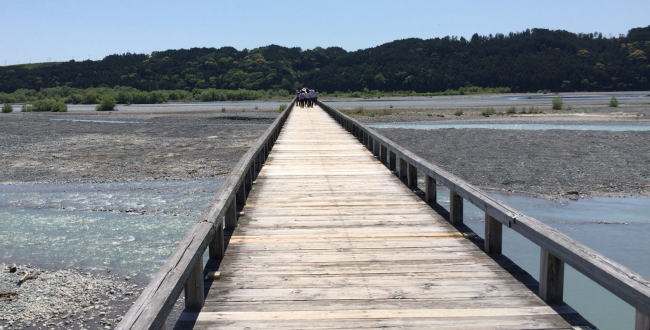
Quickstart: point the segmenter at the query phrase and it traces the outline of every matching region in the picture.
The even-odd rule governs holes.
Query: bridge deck
[[[319,108],[309,109],[296,108],[290,116],[251,193],[220,267],[221,278],[212,283],[204,307],[199,314],[183,314],[180,323],[201,328],[221,327],[286,328],[434,327],[439,328],[571,328],[567,322],[525,286],[468,240],[406,187],[350,134]]]

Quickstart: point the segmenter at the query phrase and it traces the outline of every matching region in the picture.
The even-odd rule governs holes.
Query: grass
[[[2,108],[2,113],[9,113],[13,112],[13,108],[11,104],[7,103],[5,103]]]
[[[287,109],[287,105],[285,104],[281,104],[280,106],[279,104],[278,111],[280,113]]]
[[[488,108],[487,108],[481,112],[481,115],[485,117],[488,117],[492,115],[496,114],[496,112],[494,108],[490,107]]]
[[[463,115],[463,111],[462,110],[458,110],[454,112],[454,115],[457,116],[461,116]]]
[[[512,106],[513,107],[509,107],[506,112],[506,114],[516,114],[516,107]]]
[[[557,96],[552,99],[552,109],[555,110],[561,110],[563,107],[563,100],[561,97]]]
[[[393,97],[416,96],[439,96],[462,95],[482,94],[507,93],[511,91],[511,89],[507,87],[489,87],[467,86],[465,87],[461,87],[457,89],[449,89],[442,91],[423,92],[409,91],[382,91],[365,89],[361,91],[348,91],[346,92],[338,91],[326,93],[321,93],[322,96],[337,97],[345,97],[364,98],[368,99],[372,98]]]
[[[612,96],[609,102],[609,107],[618,107],[619,104],[617,98],[614,96]]]
[[[48,98],[48,99],[39,100],[30,105],[24,105],[21,111],[24,112],[67,112],[67,105],[63,102],[59,100],[55,99]]]
[[[101,101],[96,107],[96,111],[111,111],[115,110],[116,103],[115,99],[109,96],[104,96],[101,100]]]

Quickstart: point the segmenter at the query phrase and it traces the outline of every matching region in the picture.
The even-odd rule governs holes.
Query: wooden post
[[[212,260],[219,260],[223,258],[225,250],[224,245],[224,231],[223,224],[220,220],[216,225],[216,230],[214,238],[211,241],[209,245],[209,258]]]
[[[374,155],[378,157],[380,156],[380,143],[376,140],[374,140],[373,148],[372,150]]]
[[[462,197],[455,192],[450,189],[450,208],[449,213],[450,223],[453,225],[459,225],[463,223],[463,201]]]
[[[436,183],[435,179],[434,179],[428,175],[425,175],[425,201],[430,204],[432,204],[432,205],[437,203],[437,190]]]
[[[244,179],[240,184],[237,190],[236,198],[237,204],[237,209],[238,211],[242,210],[245,204],[246,198],[246,182],[245,184],[246,179]]]
[[[225,215],[225,229],[228,230],[234,230],[237,224],[236,202],[236,198],[234,198],[232,202],[229,205]]]
[[[380,145],[380,161],[385,165],[389,164],[388,163],[388,151],[387,147],[382,145],[381,147]]]
[[[368,150],[372,151],[372,146],[374,145],[374,141],[372,137],[370,136],[368,136],[367,146],[366,144],[366,146]]]
[[[502,224],[498,221],[489,215],[485,214],[485,230],[484,249],[487,254],[500,255],[502,252]]]
[[[395,153],[391,151],[389,151],[389,159],[388,157],[389,169],[392,171],[396,171],[397,169],[397,158]]]
[[[246,175],[245,181],[246,193],[250,192],[252,188],[253,175],[253,171],[252,166],[250,167]]]
[[[650,316],[646,314],[645,314],[637,309],[636,311],[635,324],[635,330],[650,330]]]
[[[541,248],[540,265],[539,294],[543,300],[550,304],[561,303],[563,299],[564,264],[563,261],[553,255],[543,248]]]
[[[407,163],[404,159],[400,158],[399,161],[399,172],[398,176],[401,181],[406,182],[407,172]]]
[[[199,260],[196,261],[190,274],[184,285],[185,299],[185,305],[186,309],[193,311],[199,311],[203,307],[204,303],[204,290],[203,267],[202,259],[199,256]]]
[[[412,189],[418,188],[417,187],[417,169],[414,165],[408,164],[407,183],[408,187]]]

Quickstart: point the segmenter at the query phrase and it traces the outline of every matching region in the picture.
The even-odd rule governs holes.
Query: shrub
[[[287,105],[285,104],[281,104],[280,106],[279,104],[278,111],[280,113],[287,109]]]
[[[490,107],[484,110],[483,110],[481,114],[486,117],[489,117],[490,115],[494,115],[496,112],[494,108]]]
[[[515,114],[516,112],[516,107],[513,106],[513,107],[508,108],[506,112],[508,114]]]
[[[462,110],[458,110],[454,112],[454,115],[457,116],[461,116],[463,115],[463,111]]]
[[[31,105],[24,105],[21,111],[26,112],[45,112],[49,111],[54,112],[67,112],[67,105],[61,101],[54,99],[47,98],[40,100],[36,101]]]
[[[552,109],[555,110],[561,110],[563,106],[563,101],[561,97],[557,96],[552,99]]]
[[[113,98],[109,96],[103,96],[100,103],[96,107],[97,112],[98,111],[111,111],[115,110],[116,100]]]
[[[5,103],[2,108],[2,113],[9,113],[13,112],[13,108],[11,104],[7,103]]]
[[[616,97],[614,96],[612,96],[609,102],[609,107],[618,107],[618,101]]]

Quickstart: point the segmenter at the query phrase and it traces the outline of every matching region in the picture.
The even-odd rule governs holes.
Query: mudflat
[[[174,114],[135,114],[122,111],[111,113],[13,113],[0,117],[0,146],[3,162],[0,172],[0,183],[22,183],[29,182],[52,183],[87,182],[136,181],[214,177],[225,174],[273,120],[277,114],[273,112],[206,112]]]

